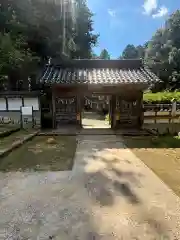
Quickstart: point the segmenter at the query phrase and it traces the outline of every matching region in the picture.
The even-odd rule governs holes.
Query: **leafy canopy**
[[[20,85],[23,88],[27,89],[29,85],[29,78],[33,79],[39,68],[40,68],[51,58],[58,58],[64,61],[65,53],[68,58],[91,58],[92,47],[96,44],[98,37],[93,31],[92,13],[89,11],[85,0],[76,0],[73,5],[71,0],[67,1],[18,0],[14,1],[10,0],[2,0],[0,6],[0,78],[1,80],[0,85],[1,89],[19,89]]]

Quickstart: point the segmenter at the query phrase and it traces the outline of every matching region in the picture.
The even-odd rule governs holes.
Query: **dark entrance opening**
[[[111,95],[107,95],[91,94],[93,95],[84,96],[83,102],[82,117],[82,127],[85,129],[107,129],[111,128]]]
[[[53,123],[52,108],[52,91],[48,91],[48,90],[40,97],[41,113],[41,128],[44,129],[51,129],[53,127]]]

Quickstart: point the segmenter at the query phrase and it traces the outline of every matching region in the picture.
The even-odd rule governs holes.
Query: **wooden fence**
[[[144,113],[144,123],[180,123],[180,103],[173,102],[172,104],[145,104],[143,105]]]

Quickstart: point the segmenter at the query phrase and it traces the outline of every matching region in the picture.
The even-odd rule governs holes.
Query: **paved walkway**
[[[167,186],[166,186],[138,159],[124,146],[121,139],[114,136],[80,136],[73,171],[69,172],[27,173],[1,173],[0,178],[0,239],[34,239],[81,240],[96,240],[143,239],[150,240],[180,239],[180,201]]]
[[[105,116],[103,116],[95,112],[84,112],[83,115],[82,122],[83,128],[87,129],[91,128],[90,129],[94,128],[93,129],[99,128],[104,129],[104,128],[107,129],[111,128],[110,124],[105,120]]]

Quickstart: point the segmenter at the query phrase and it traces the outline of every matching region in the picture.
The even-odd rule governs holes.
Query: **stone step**
[[[113,130],[111,129],[100,129],[96,128],[98,129],[82,129],[78,131],[77,132],[78,135],[113,135],[115,134]]]
[[[125,129],[127,130],[121,129],[123,130],[116,130],[115,133],[116,135],[129,136],[150,136],[153,134],[145,130],[131,129]]]
[[[41,132],[40,135],[113,135],[130,136],[149,136],[153,135],[153,134],[145,130],[131,129],[122,129],[116,130],[99,128],[93,129],[79,129],[67,128],[61,129],[63,128],[59,129],[58,129],[45,132]]]

